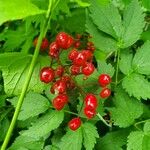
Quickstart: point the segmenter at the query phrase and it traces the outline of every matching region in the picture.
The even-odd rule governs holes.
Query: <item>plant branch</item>
[[[18,117],[22,104],[26,93],[31,79],[34,68],[35,65],[38,57],[41,43],[43,38],[46,31],[44,31],[48,29],[46,28],[45,28],[49,20],[49,18],[51,10],[52,5],[52,1],[50,1],[49,7],[46,15],[46,19],[45,21],[39,37],[38,42],[36,46],[34,54],[32,58],[28,73],[23,87],[19,98],[18,101],[13,117],[8,130],[6,136],[2,145],[1,150],[5,150],[6,149],[8,144],[14,128],[15,126],[16,121]]]

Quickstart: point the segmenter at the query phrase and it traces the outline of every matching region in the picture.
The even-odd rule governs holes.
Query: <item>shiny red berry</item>
[[[74,118],[70,121],[69,121],[68,125],[70,129],[74,131],[78,129],[81,125],[81,119],[79,118]]]
[[[60,49],[57,43],[56,42],[52,42],[50,45],[49,50],[49,56],[53,57],[54,58],[58,58]]]
[[[47,38],[43,38],[40,48],[41,50],[42,51],[47,49],[49,45],[49,42]],[[35,38],[33,43],[36,48],[36,46],[38,41],[38,37],[36,38]]]
[[[111,90],[108,88],[103,88],[101,92],[100,93],[100,97],[102,98],[106,98],[110,96],[111,94]]]
[[[62,66],[58,66],[55,71],[55,76],[57,77],[61,77],[62,76],[64,72],[64,68]]]
[[[97,99],[95,95],[90,93],[91,94],[87,94],[85,98],[85,106],[89,108],[90,109],[96,109],[98,105]]]
[[[101,87],[104,87],[108,85],[108,83],[109,85],[111,81],[111,77],[107,74],[101,74],[99,77],[98,81]]]
[[[68,57],[69,59],[73,61],[77,56],[78,55],[78,51],[76,49],[72,49],[69,54]]]
[[[88,119],[92,119],[96,114],[96,110],[94,109],[90,109],[89,107],[85,107],[84,109],[84,113]]]
[[[62,107],[64,107],[67,102],[68,104],[68,96],[65,94],[61,94],[59,95],[53,99],[53,103],[52,101],[53,106],[56,110],[60,110],[64,108]]]
[[[50,82],[53,80],[55,75],[54,74],[54,70],[52,68],[48,67],[45,67],[41,69],[40,74],[40,80],[45,83],[49,83]]]
[[[60,48],[67,49],[71,47],[74,41],[72,37],[68,34],[64,32],[60,32],[56,37],[56,41]]]
[[[53,88],[55,92],[55,93],[59,93],[60,94],[65,92],[66,90],[66,83],[65,82],[61,80],[58,80],[54,83]]]
[[[70,68],[70,70],[72,75],[78,75],[80,72],[80,67],[75,65],[72,65]]]
[[[82,73],[87,76],[91,75],[94,71],[95,69],[94,65],[92,63],[88,63],[88,61],[82,68]]]
[[[73,60],[73,64],[79,66],[83,66],[86,62],[86,56],[84,54],[83,55],[81,51],[80,53],[78,53],[77,57]]]
[[[86,59],[87,61],[92,59],[93,55],[93,53],[89,50],[82,50],[83,55],[87,56],[86,57]]]

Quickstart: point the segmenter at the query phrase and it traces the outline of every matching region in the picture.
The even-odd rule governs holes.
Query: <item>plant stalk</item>
[[[37,45],[36,46],[34,54],[32,58],[28,73],[23,87],[19,98],[18,101],[13,117],[8,130],[3,143],[1,149],[2,150],[6,150],[8,144],[12,134],[14,128],[20,111],[23,101],[29,85],[32,75],[39,53],[40,49],[40,46],[42,42],[42,40],[45,35],[44,35],[46,32],[47,28],[45,29],[46,26],[50,16],[52,4],[52,0],[51,0],[49,6],[48,10],[46,14],[46,19],[43,25],[43,27],[39,36]]]

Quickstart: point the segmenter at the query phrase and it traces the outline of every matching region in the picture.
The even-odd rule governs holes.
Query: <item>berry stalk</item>
[[[48,10],[46,15],[46,19],[45,21],[39,37],[35,50],[31,63],[29,69],[28,74],[23,87],[22,90],[22,91],[18,100],[18,101],[13,117],[10,125],[6,135],[4,141],[2,145],[1,150],[5,150],[6,149],[12,134],[13,130],[15,126],[15,124],[19,114],[23,101],[28,88],[31,78],[37,58],[38,58],[40,48],[42,40],[44,36],[45,30],[45,26],[46,28],[48,21],[49,23],[49,17],[51,13],[52,1],[50,1]]]

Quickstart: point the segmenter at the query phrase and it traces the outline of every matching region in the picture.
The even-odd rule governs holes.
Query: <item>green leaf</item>
[[[64,117],[64,113],[61,111],[59,111],[61,112],[52,110],[50,111],[38,119],[37,120],[30,128],[22,133],[23,136],[29,136],[34,138],[38,138],[43,137],[50,132],[58,127],[62,122]]]
[[[60,148],[60,150],[81,150],[82,144],[82,128],[79,128],[79,129],[75,131],[69,130],[67,132],[63,137],[61,140],[61,142],[59,146]]]
[[[75,0],[78,4],[78,5],[82,7],[86,7],[90,6],[90,3],[84,2],[81,0]]]
[[[91,6],[89,7],[93,21],[98,27],[100,30],[108,34],[109,34],[115,38],[117,38],[117,40],[120,36],[121,38],[122,30],[122,26],[121,17],[119,13],[117,8],[115,8],[115,6],[110,3],[106,4],[107,5],[101,4],[100,4],[96,1],[98,0],[92,0],[91,2]]]
[[[6,28],[0,35],[0,40],[5,40],[5,42],[2,49],[6,52],[11,51],[18,49],[20,50],[20,49],[24,51],[28,51],[29,49],[33,44],[33,38],[34,38],[36,34],[37,36],[37,32],[30,24],[30,26],[27,30],[26,26],[26,22],[25,24],[24,22],[18,25],[20,26],[16,29],[15,30],[9,29]]]
[[[144,25],[145,25],[144,19],[144,15],[140,5],[138,1],[139,0],[132,0],[131,2],[126,8],[123,15],[123,19],[124,33],[122,35],[124,36],[122,37],[123,43],[123,48],[129,47],[129,46],[133,44],[140,38],[140,34],[142,33]]]
[[[113,76],[115,71],[114,68],[111,64],[107,64],[106,61],[98,61],[98,73],[100,74],[104,73],[108,74],[112,77]]]
[[[12,1],[8,0],[2,1],[4,0],[0,0],[0,25],[5,22],[7,21],[19,19],[25,18],[25,17],[39,14],[44,13],[46,12],[44,10],[40,10],[40,9],[30,2],[30,0],[14,0]]]
[[[138,131],[134,131],[133,133],[132,131],[128,137],[128,139],[127,150],[146,150],[150,149],[150,133],[148,132]]]
[[[79,9],[72,10],[71,14],[72,15],[66,18],[68,19],[64,19],[62,22],[63,26],[63,28],[66,28],[64,29],[70,32],[70,33],[73,32],[83,33],[85,31],[86,17],[85,13],[85,9],[77,8]],[[76,19],[77,18],[79,19]]]
[[[119,67],[122,73],[125,73],[123,74],[128,75],[132,70],[132,64],[133,54],[128,51],[130,50],[124,49],[126,50],[122,51],[121,56],[121,58],[119,62]]]
[[[147,98],[150,98],[150,83],[146,80],[144,76],[139,74],[134,73],[130,74],[131,75],[125,77],[123,80],[122,85],[123,87],[130,96],[133,96],[140,100],[141,98],[145,100],[147,100]]]
[[[150,118],[149,121],[147,121],[144,125],[144,130],[145,134],[149,134],[150,136]]]
[[[129,130],[125,129],[120,129],[122,130],[107,133],[104,137],[100,138],[97,142],[96,149],[105,150],[122,150],[122,146],[126,144],[126,139],[129,133]]]
[[[116,125],[120,127],[123,127],[124,128],[129,126],[133,124],[134,120],[138,118],[142,115],[143,111],[143,107],[141,103],[135,99],[128,96],[128,94],[124,92],[124,90],[118,88],[117,91],[117,93],[115,95],[114,102],[113,100],[115,107],[109,108],[109,109],[111,112],[112,119],[114,120],[114,125]]]
[[[83,133],[84,143],[83,143],[85,148],[87,149],[85,150],[93,150],[94,146],[96,143],[96,138],[99,138],[99,136],[95,126],[92,124],[88,123],[84,123],[82,126]]]
[[[89,18],[87,18],[86,26],[86,30],[91,36],[92,34],[92,39],[91,39],[94,43],[97,49],[100,49],[95,51],[97,52],[95,53],[98,53],[100,50],[105,52],[105,53],[114,52],[117,48],[117,43],[114,39],[109,36],[105,34],[99,30],[97,28]]]
[[[27,149],[30,150],[28,149],[33,150],[41,150],[42,149],[44,145],[44,141],[42,140],[40,140],[36,141],[36,139],[26,136],[20,136],[16,138],[14,142],[11,146],[11,147],[7,149],[9,150],[18,150]]]
[[[39,114],[44,112],[49,108],[50,102],[49,104],[48,99],[41,95],[37,93],[31,92],[29,92],[26,96],[24,100],[23,104],[18,117],[18,120],[25,120],[31,117],[33,117],[39,115]],[[18,97],[16,97],[10,100],[9,101],[15,106],[17,105]]]
[[[145,8],[149,10],[150,10],[150,1],[148,0],[142,0],[142,3]]]
[[[133,60],[133,64],[131,65],[133,65],[133,69],[137,72],[141,74],[150,75],[150,65],[149,61],[150,57],[150,41],[147,41],[142,47],[138,49],[135,55]]]
[[[32,55],[26,55],[22,53],[3,53],[5,54],[0,54],[0,70],[2,70],[2,73],[4,81],[4,89],[7,95],[10,96],[14,95],[18,95],[20,94],[22,89],[22,85],[24,84],[28,71],[29,67],[32,57]],[[40,81],[39,77],[39,73],[40,69],[44,66],[48,66],[50,62],[48,57],[43,56],[39,56],[35,67],[32,76],[29,86],[28,91],[31,90],[38,93],[42,93],[46,85]]]

